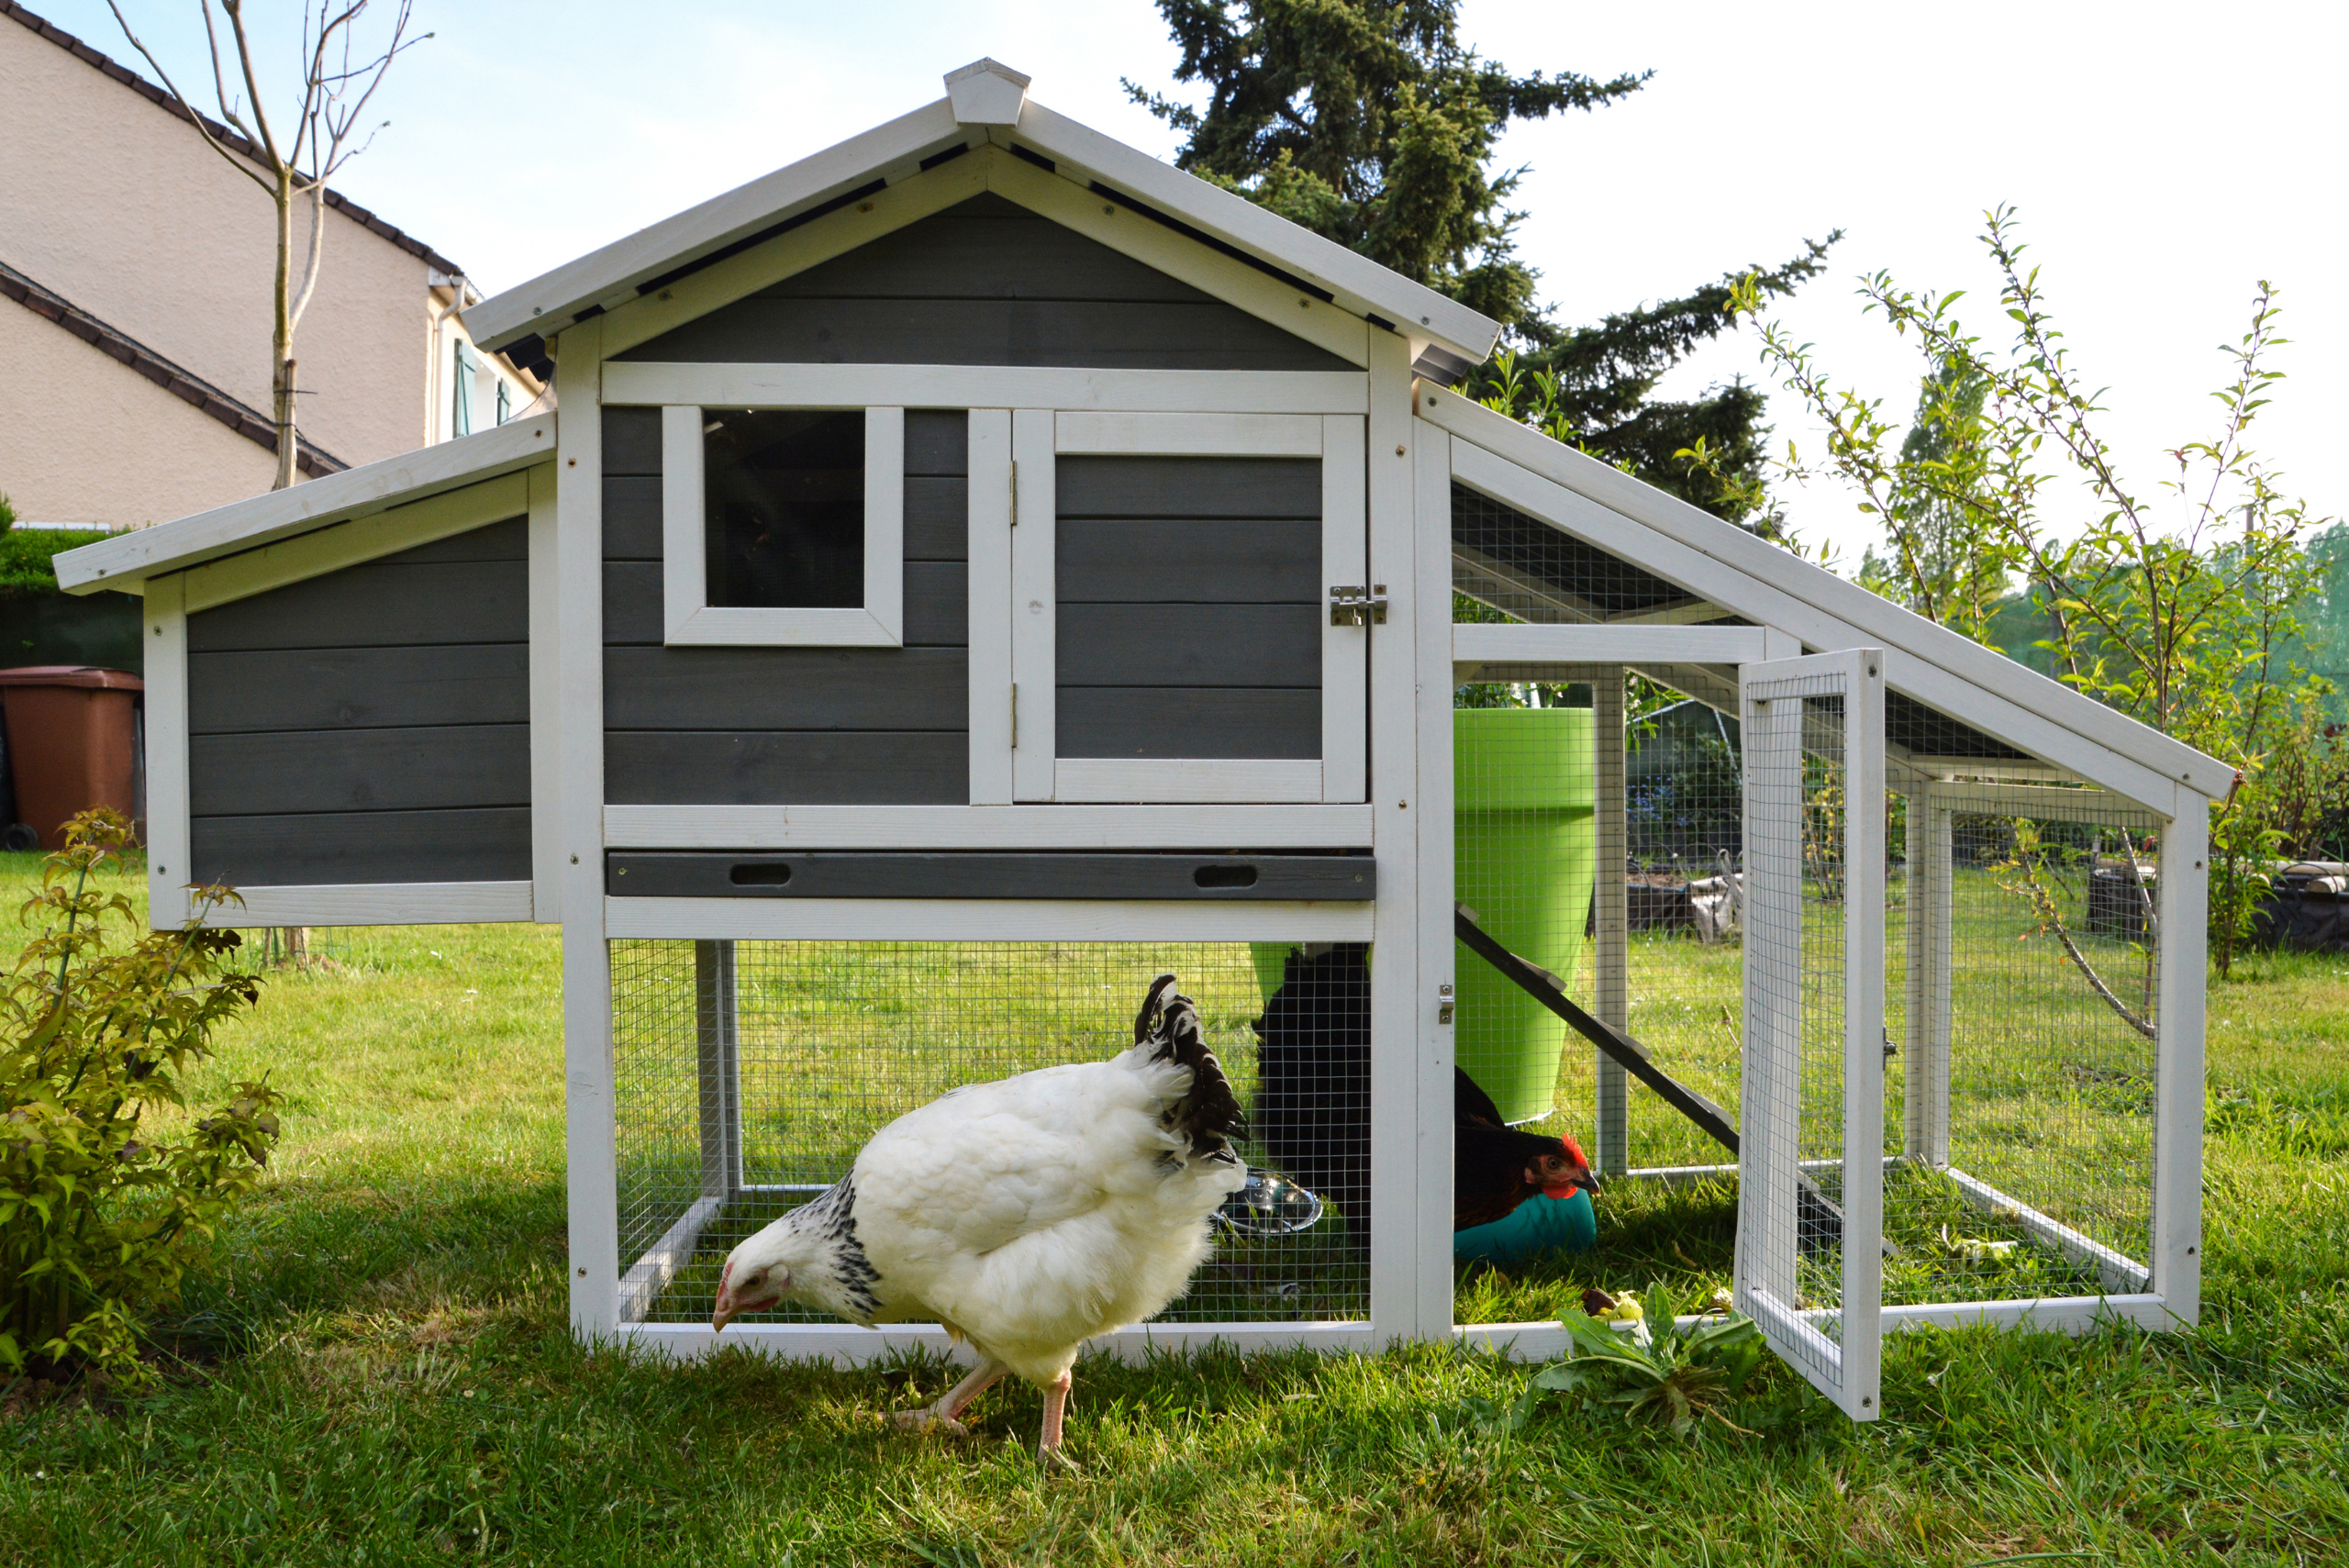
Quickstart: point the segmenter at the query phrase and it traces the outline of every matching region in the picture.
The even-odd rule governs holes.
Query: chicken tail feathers
[[[1163,973],[1153,982],[1137,1020],[1137,1046],[1147,1046],[1152,1062],[1171,1061],[1191,1071],[1190,1090],[1167,1111],[1165,1124],[1186,1140],[1193,1158],[1229,1156],[1230,1142],[1248,1137],[1247,1121],[1232,1085],[1205,1040],[1196,1003],[1174,990],[1175,976]]]

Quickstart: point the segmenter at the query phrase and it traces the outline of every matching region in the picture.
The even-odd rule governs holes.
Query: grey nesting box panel
[[[908,410],[906,427],[904,645],[899,648],[663,646],[659,409],[614,407],[604,412],[606,800],[615,804],[961,804],[968,801],[967,416],[963,411]]]
[[[1319,459],[1070,456],[1058,460],[1056,567],[1058,605],[1057,751],[1063,757],[1311,759],[1321,756],[1321,635],[1322,474]]]
[[[530,830],[527,528],[518,517],[188,616],[189,801],[195,879],[248,886],[525,880],[530,875]]]
[[[1351,371],[1358,368],[1298,338],[997,195],[984,194],[735,302],[616,356],[622,360],[663,362],[993,364],[1135,369]]]

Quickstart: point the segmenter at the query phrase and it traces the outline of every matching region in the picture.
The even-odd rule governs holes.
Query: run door
[[[1746,925],[1736,1297],[1780,1355],[1856,1420],[1879,1415],[1882,1267],[1885,824],[1883,654],[1866,649],[1742,666]]]
[[[1014,412],[1011,552],[1011,784],[1015,800],[1076,802],[1360,802],[1365,798],[1367,644],[1384,607],[1366,578],[1364,428],[1360,416],[1150,414],[1021,409]]]

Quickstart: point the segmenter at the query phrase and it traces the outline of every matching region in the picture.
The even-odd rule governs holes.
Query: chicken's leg
[[[1039,1449],[1039,1460],[1065,1468],[1074,1468],[1074,1463],[1063,1451],[1063,1431],[1065,1405],[1073,1385],[1072,1373],[1064,1371],[1044,1387],[1044,1412]]]
[[[898,1429],[918,1433],[941,1429],[956,1436],[968,1436],[968,1429],[956,1418],[976,1396],[1000,1378],[1008,1369],[995,1359],[983,1355],[970,1373],[932,1405],[892,1413]]]

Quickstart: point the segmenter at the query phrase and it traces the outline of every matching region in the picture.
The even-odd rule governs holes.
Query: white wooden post
[[[1600,1021],[1629,1031],[1627,866],[1627,747],[1622,666],[1609,664],[1595,673],[1593,684],[1596,750],[1596,857],[1594,944],[1597,1015]],[[1620,1174],[1632,1164],[1629,1130],[1629,1077],[1622,1066],[1602,1052],[1596,1052],[1595,1157],[1602,1174]]]
[[[1884,1063],[1886,801],[1884,735],[1884,657],[1880,651],[1866,648],[1853,655],[1845,698],[1844,994],[1843,1152],[1841,1323],[1842,1378],[1847,1413],[1861,1420],[1877,1416],[1881,1355]]]
[[[572,1326],[575,1333],[589,1340],[608,1339],[618,1328],[618,1214],[611,1020],[611,971],[606,935],[602,831],[603,762],[600,325],[593,317],[563,331],[558,348],[566,404],[557,429],[557,562],[561,662],[558,746],[564,785],[559,804],[563,951],[568,1225]]]
[[[968,541],[969,774],[971,805],[1008,805],[1014,798],[1011,718],[1013,656],[1012,517],[1012,421],[1008,409],[974,407],[968,414]]]
[[[1431,1214],[1441,1207],[1448,1242],[1449,1118],[1437,1124],[1441,1143],[1431,1140],[1425,1099],[1434,1063],[1449,1073],[1449,1029],[1438,1027],[1427,971],[1449,961],[1448,910],[1442,960],[1431,960],[1432,899],[1449,890],[1449,845],[1430,842],[1433,820],[1449,827],[1449,807],[1432,806],[1420,787],[1436,784],[1427,772],[1423,632],[1439,622],[1445,636],[1439,684],[1449,683],[1448,565],[1443,599],[1428,599],[1419,516],[1426,505],[1428,462],[1444,462],[1444,439],[1414,456],[1416,428],[1407,343],[1392,334],[1373,333],[1366,450],[1367,578],[1388,584],[1388,620],[1369,628],[1371,728],[1368,789],[1379,881],[1372,947],[1371,1175],[1373,1221],[1370,1296],[1374,1343],[1450,1333],[1450,1255],[1430,1253]],[[1435,795],[1449,795],[1448,728],[1443,784]],[[1425,871],[1431,851],[1439,853],[1435,875]]]
[[[1027,406],[1012,414],[1013,506],[1011,538],[1012,625],[1011,628],[1012,689],[1008,702],[1014,799],[1046,802],[1055,795],[1057,660],[1056,503],[1056,452],[1052,410]]]
[[[529,595],[531,839],[532,846],[531,918],[538,923],[560,922],[566,856],[562,827],[562,760],[560,750],[562,695],[560,546],[558,517],[560,456],[555,465],[540,464],[528,471],[528,591]]]
[[[177,929],[190,914],[184,890],[193,880],[190,798],[184,574],[176,573],[147,582],[142,612],[145,650],[146,841],[148,852],[150,927],[161,929]]]
[[[2156,1070],[2158,1102],[2154,1172],[2152,1285],[2177,1323],[2189,1328],[2199,1324],[2200,1262],[2210,801],[2183,785],[2177,791],[2177,811],[2162,836],[2156,885],[2160,918]]]

